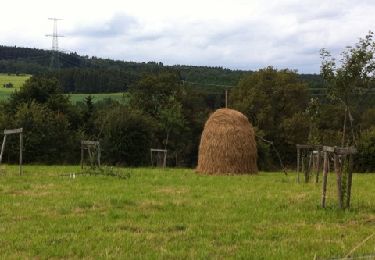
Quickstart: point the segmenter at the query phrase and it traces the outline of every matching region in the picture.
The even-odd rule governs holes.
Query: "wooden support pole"
[[[225,107],[228,108],[228,90],[225,90]]]
[[[354,155],[350,154],[348,160],[349,160],[348,164],[348,168],[347,185],[347,195],[345,203],[345,208],[349,208],[350,206],[351,194],[352,182],[353,164],[353,156]]]
[[[22,167],[23,159],[23,134],[24,133],[20,132],[19,140],[20,144],[19,143],[20,147],[19,162],[19,174],[22,175],[23,171]]]
[[[83,144],[81,144],[81,169],[83,169],[84,154],[84,151]]]
[[[312,169],[312,164],[313,156],[312,151],[308,156],[308,165],[306,171],[305,181],[307,184],[310,180]]]
[[[343,208],[343,201],[342,184],[342,169],[341,164],[339,160],[339,156],[336,154],[334,155],[335,169],[337,180],[337,188],[338,200],[339,208]]]
[[[322,191],[322,198],[321,203],[323,208],[325,208],[326,204],[326,199],[327,181],[329,160],[328,159],[328,154],[325,150],[323,157],[324,155],[323,166],[323,174]]]
[[[90,148],[90,146],[87,147],[89,157],[90,165],[91,168],[94,168],[93,163],[93,157],[92,152]]]
[[[316,178],[315,182],[317,183],[319,182],[320,166],[321,157],[321,153],[319,150],[317,154],[316,167]]]
[[[0,158],[0,165],[2,163],[3,153],[4,153],[6,140],[7,135],[4,135],[3,141],[1,149]]]
[[[301,172],[303,172],[304,174],[305,170],[305,159],[304,152],[302,152],[301,157]]]
[[[297,183],[301,182],[300,181],[300,176],[299,172],[300,164],[300,149],[301,148],[297,147]]]
[[[163,164],[163,168],[167,167],[166,166],[166,163],[167,151],[164,152]]]
[[[97,147],[98,151],[97,150],[98,158],[98,166],[100,169],[101,165],[101,161],[100,163],[101,155],[101,150],[100,145],[99,143]]]

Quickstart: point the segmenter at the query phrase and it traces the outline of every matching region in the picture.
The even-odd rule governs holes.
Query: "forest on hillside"
[[[11,74],[23,73],[35,75],[42,75],[49,78],[57,78],[62,88],[65,93],[105,93],[122,92],[126,91],[146,74],[156,74],[164,72],[168,72],[177,73],[182,81],[193,88],[199,89],[209,92],[217,92],[237,85],[240,80],[244,75],[252,73],[251,71],[232,70],[220,67],[191,66],[183,65],[166,66],[159,62],[131,62],[119,61],[108,59],[103,59],[96,57],[81,56],[76,53],[58,53],[58,65],[54,59],[56,53],[46,50],[27,48],[12,46],[0,46],[0,73],[13,73]],[[320,75],[312,74],[299,74],[299,77],[311,87],[316,89],[322,87],[322,80]]]

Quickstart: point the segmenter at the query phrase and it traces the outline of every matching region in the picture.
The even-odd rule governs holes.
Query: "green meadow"
[[[22,74],[18,76],[14,74],[6,74],[0,73],[0,101],[7,100],[10,96],[15,90],[19,90],[27,79],[31,77],[31,75]],[[85,98],[89,95],[93,96],[93,102],[97,102],[106,99],[110,99],[118,101],[121,103],[127,102],[128,98],[126,94],[122,93],[101,93],[103,94],[69,94],[71,102],[74,104],[79,102],[83,102]],[[12,88],[4,88],[3,85],[8,83],[12,83],[14,87]]]
[[[30,75],[22,74],[18,75],[12,74],[8,74],[0,73],[0,100],[5,100],[9,98],[10,94],[14,92],[16,90],[20,89],[21,87],[28,78],[30,78]],[[10,83],[13,84],[13,88],[6,88],[2,85]]]
[[[198,175],[191,169],[114,168],[114,171],[129,178],[121,178],[103,175],[82,175],[78,166],[25,166],[23,176],[18,176],[18,166],[1,166],[0,181],[0,259],[93,258],[137,259],[141,258],[204,259],[240,258],[245,259],[315,259],[339,258],[350,254],[357,257],[364,257],[375,253],[375,174],[354,174],[352,208],[345,211],[337,208],[334,174],[329,175],[328,206],[325,210],[320,207],[321,183],[297,184],[295,172],[285,176],[281,173],[261,173],[255,176],[214,176]],[[75,178],[70,177],[74,172]]]

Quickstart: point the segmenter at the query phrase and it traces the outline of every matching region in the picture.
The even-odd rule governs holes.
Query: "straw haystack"
[[[201,173],[212,174],[256,174],[258,170],[257,167],[257,152],[254,129],[245,115],[235,110],[229,109],[219,109],[211,115],[205,125],[201,138],[199,149],[198,164],[197,171]]]

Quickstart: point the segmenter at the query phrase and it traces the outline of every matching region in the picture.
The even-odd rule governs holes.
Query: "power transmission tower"
[[[52,37],[52,52],[50,66],[51,69],[59,69],[60,67],[59,57],[58,38],[61,37],[65,37],[63,36],[58,34],[57,27],[57,21],[61,20],[63,19],[53,18],[48,18],[48,20],[52,20],[53,22],[53,32],[54,33],[45,35],[48,37]]]

